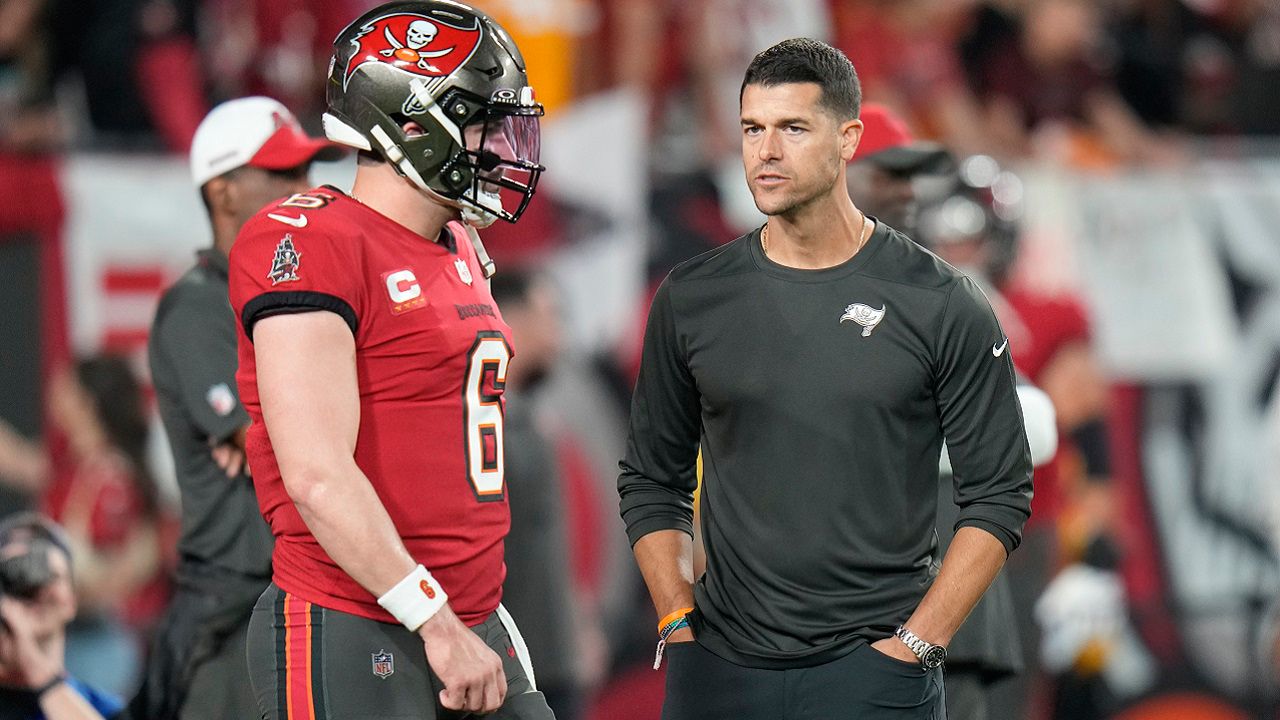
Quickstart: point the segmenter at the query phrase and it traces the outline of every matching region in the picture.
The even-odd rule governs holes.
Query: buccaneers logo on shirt
[[[473,17],[471,28],[452,24],[439,17],[401,13],[380,18],[363,27],[360,34],[350,42],[357,46],[347,63],[343,81],[345,87],[357,68],[367,63],[376,62],[385,63],[404,71],[431,78],[437,78],[449,75],[467,60],[479,45],[483,32],[478,19]]]
[[[267,277],[272,280],[272,286],[280,283],[296,281],[300,279],[297,273],[300,263],[300,253],[295,250],[291,234],[285,234],[275,250],[271,269]]]

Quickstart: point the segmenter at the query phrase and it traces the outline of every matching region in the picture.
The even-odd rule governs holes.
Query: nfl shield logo
[[[209,388],[206,397],[207,402],[218,416],[224,417],[231,413],[236,407],[236,400],[227,383],[219,383]]]
[[[381,650],[372,654],[372,671],[374,675],[382,679],[385,679],[394,673],[394,663],[393,654]]]
[[[462,258],[457,258],[455,261],[455,266],[459,276],[462,281],[469,286],[473,284],[473,278],[468,265]]]

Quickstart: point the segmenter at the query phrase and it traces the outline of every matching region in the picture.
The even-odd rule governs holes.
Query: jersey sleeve
[[[955,502],[961,509],[955,528],[974,526],[992,533],[1010,553],[1021,541],[1022,528],[1030,514],[1032,465],[1016,388],[1015,375],[1006,338],[985,295],[971,280],[963,277],[951,291],[939,330],[935,364],[936,395],[939,415],[952,466]]]
[[[319,222],[320,213],[312,213],[310,227],[294,229],[260,214],[248,222],[239,234],[231,252],[229,277],[231,303],[247,337],[252,340],[254,326],[257,321],[273,315],[327,310],[339,315],[355,335],[362,309],[362,268],[355,239],[342,237]]]
[[[204,286],[194,289],[184,289],[184,296],[175,296],[157,319],[151,341],[165,358],[166,368],[172,376],[172,389],[177,392],[181,406],[193,425],[215,442],[225,441],[240,428],[249,425],[250,419],[239,400],[235,376],[237,365],[237,351],[234,332],[227,332],[225,323],[214,325],[207,316],[208,308],[222,305],[227,313],[232,312],[216,286]],[[221,297],[196,297],[194,293],[215,293]]]
[[[697,485],[696,465],[700,428],[700,398],[677,334],[669,277],[659,288],[652,304],[644,339],[641,364],[632,402],[628,439],[618,484],[621,514],[632,546],[644,535],[660,530],[677,529],[692,535],[693,493]]]

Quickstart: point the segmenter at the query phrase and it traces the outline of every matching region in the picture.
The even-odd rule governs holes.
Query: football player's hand
[[[490,713],[502,707],[507,690],[507,682],[500,657],[457,618],[447,604],[417,631],[423,640],[429,665],[445,686],[439,695],[440,703],[448,709],[474,713]]]

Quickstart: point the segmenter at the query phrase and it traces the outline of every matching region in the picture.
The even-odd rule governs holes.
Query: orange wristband
[[[677,610],[669,614],[662,619],[658,626],[658,630],[659,634],[670,624],[678,620],[694,610],[694,607],[685,607]]]

